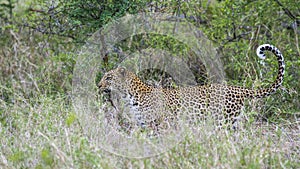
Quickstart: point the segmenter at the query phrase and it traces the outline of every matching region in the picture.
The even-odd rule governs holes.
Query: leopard
[[[278,73],[274,82],[266,88],[253,89],[245,87],[230,85],[215,83],[203,85],[187,86],[172,88],[154,87],[146,84],[134,73],[121,66],[105,73],[98,85],[99,92],[103,94],[118,94],[118,99],[108,99],[111,104],[118,111],[118,120],[123,121],[122,125],[127,127],[128,131],[137,128],[150,131],[157,134],[170,129],[176,129],[180,126],[177,122],[184,118],[186,123],[194,125],[207,117],[214,117],[217,125],[222,126],[228,124],[234,124],[238,118],[244,105],[245,99],[263,98],[276,92],[283,82],[285,68],[284,57],[278,48],[269,44],[263,44],[257,48],[256,53],[260,59],[266,59],[266,50],[272,53],[277,57],[278,65]]]

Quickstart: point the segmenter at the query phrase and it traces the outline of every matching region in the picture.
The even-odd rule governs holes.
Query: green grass
[[[21,98],[16,98],[17,102],[14,105],[0,100],[0,111],[1,115],[0,132],[0,142],[1,146],[0,155],[0,168],[300,168],[300,155],[299,119],[293,119],[288,123],[273,124],[263,123],[242,123],[239,131],[236,132],[224,129],[217,131],[212,130],[208,125],[199,126],[194,134],[187,134],[186,138],[175,147],[169,151],[151,158],[135,159],[120,157],[105,151],[97,147],[93,147],[84,136],[79,121],[73,108],[68,101],[67,97],[59,95],[55,98],[51,98],[42,95],[37,98],[28,100]]]

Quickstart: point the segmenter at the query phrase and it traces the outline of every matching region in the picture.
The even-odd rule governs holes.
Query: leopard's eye
[[[106,80],[112,80],[112,78],[113,77],[109,76],[104,79]]]

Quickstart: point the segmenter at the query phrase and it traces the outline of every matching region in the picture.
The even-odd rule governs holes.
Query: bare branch
[[[284,11],[291,19],[296,20],[298,19],[292,14],[292,13],[289,9],[285,8],[281,2],[279,0],[275,0],[277,3]]]

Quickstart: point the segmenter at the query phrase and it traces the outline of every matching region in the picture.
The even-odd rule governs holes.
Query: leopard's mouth
[[[101,86],[97,87],[99,88],[99,94],[104,93],[105,94],[109,94],[111,91],[111,89],[107,88],[102,88]]]
[[[111,92],[111,90],[107,88],[106,88],[101,91],[107,94]]]
[[[111,98],[112,97],[111,94],[111,90],[106,88],[107,89],[101,89],[99,90],[99,94],[101,94],[103,102],[104,101],[105,102],[109,102],[112,106],[113,108],[117,110],[117,108],[114,104],[114,103]]]
[[[103,89],[99,88],[98,93],[100,97],[101,95],[101,98],[105,101],[109,100],[111,96],[111,90],[107,89]]]

